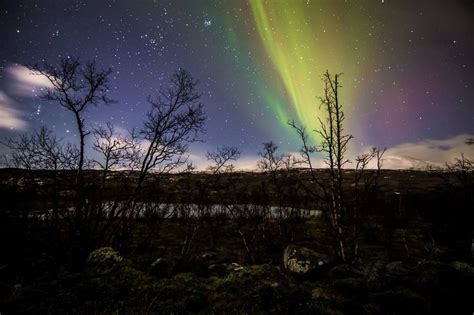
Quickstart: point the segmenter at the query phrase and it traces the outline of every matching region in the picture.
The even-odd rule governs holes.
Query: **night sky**
[[[62,1],[2,0],[0,8],[0,138],[12,137],[46,125],[67,141],[77,142],[72,114],[54,104],[40,101],[37,96],[45,85],[41,78],[29,74],[23,65],[45,61],[55,63],[62,57],[76,56],[85,61],[94,59],[100,67],[113,67],[110,96],[118,103],[88,110],[86,122],[89,129],[109,121],[124,130],[140,126],[149,107],[146,98],[157,94],[160,88],[179,67],[189,70],[198,81],[208,118],[203,142],[192,146],[192,156],[198,165],[203,165],[205,152],[221,145],[234,145],[242,150],[242,167],[253,165],[262,142],[273,140],[285,151],[295,152],[300,147],[294,132],[286,125],[291,118],[311,129],[317,127],[317,118],[320,114],[318,96],[322,94],[321,74],[327,70],[333,73],[342,73],[342,99],[347,118],[346,130],[355,136],[350,154],[354,155],[372,145],[387,147],[387,167],[407,167],[447,161],[462,153],[474,158],[474,148],[463,142],[474,134],[474,6],[472,1],[332,0],[264,0],[102,1]],[[311,140],[319,141],[313,132]]]

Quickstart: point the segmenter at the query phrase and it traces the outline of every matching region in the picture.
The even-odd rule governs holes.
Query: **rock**
[[[456,270],[460,272],[474,274],[474,267],[471,266],[467,263],[462,262],[458,261],[454,261],[449,264],[449,265]]]
[[[237,263],[231,263],[231,264],[227,266],[227,271],[230,272],[238,272],[244,270],[245,268]]]
[[[90,253],[88,259],[86,263],[86,268],[90,271],[98,273],[106,273],[118,266],[122,266],[126,264],[125,259],[116,251],[110,247],[105,247],[94,250]]]
[[[284,254],[283,260],[285,268],[289,271],[294,275],[299,276],[304,276],[320,274],[328,269],[330,264],[330,260],[327,255],[322,254],[313,250],[303,247],[297,247],[290,245],[285,249]]]
[[[167,278],[171,277],[174,273],[178,264],[178,260],[175,258],[171,256],[166,256],[156,259],[150,266],[150,268],[149,273],[154,276],[161,279],[162,278]]]
[[[348,264],[340,264],[333,267],[330,271],[330,277],[334,280],[338,279],[353,278],[363,277],[363,273],[359,270],[352,266]]]

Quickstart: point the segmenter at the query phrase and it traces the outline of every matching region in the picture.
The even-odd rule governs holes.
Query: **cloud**
[[[0,128],[5,129],[22,129],[26,127],[26,122],[23,118],[23,113],[15,108],[15,104],[13,100],[8,97],[4,92],[0,91]]]
[[[22,65],[12,65],[7,67],[6,71],[10,79],[10,87],[9,91],[17,95],[24,96],[35,96],[38,90],[43,90],[43,89],[52,87],[51,82],[43,75],[41,75],[30,70],[26,67]]]
[[[474,135],[470,134],[462,134],[451,138],[445,139],[429,139],[414,143],[406,143],[395,146],[387,150],[384,157],[384,168],[391,168],[395,169],[406,168],[418,168],[430,165],[437,166],[442,166],[447,162],[451,162],[462,154],[469,159],[474,159],[474,145],[467,145],[466,140],[470,138],[474,138]]]

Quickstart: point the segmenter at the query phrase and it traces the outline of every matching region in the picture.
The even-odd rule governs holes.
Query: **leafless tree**
[[[268,218],[269,207],[255,204],[239,204],[234,202],[225,204],[226,209],[232,220],[233,227],[240,237],[249,261],[251,264],[255,264],[258,258],[258,245],[261,244]]]
[[[208,161],[212,161],[214,163],[207,168],[213,174],[219,174],[225,172],[232,171],[235,167],[231,164],[228,163],[231,161],[235,161],[239,158],[241,153],[239,149],[235,147],[225,146],[217,148],[217,152],[207,152],[206,157]]]
[[[143,126],[139,131],[137,140],[141,143],[141,149],[138,157],[139,169],[138,176],[132,196],[129,200],[121,205],[114,214],[122,218],[120,226],[115,226],[112,235],[119,233],[126,234],[127,230],[131,228],[131,219],[140,215],[143,204],[141,199],[144,182],[150,172],[160,175],[174,171],[185,165],[188,161],[186,154],[190,144],[199,140],[200,134],[204,132],[204,123],[207,118],[202,105],[199,101],[200,95],[196,89],[198,83],[185,69],[180,69],[171,76],[168,88],[162,88],[158,96],[148,98],[151,108],[147,114]],[[147,236],[143,240],[149,240],[151,235],[156,235],[162,220],[150,220],[147,224]],[[160,207],[148,207],[147,216],[156,217],[151,211],[155,210],[161,212]],[[140,246],[147,246],[144,241]],[[157,205],[160,201],[158,197]]]
[[[8,158],[9,164],[14,167],[30,170],[56,170],[72,169],[76,167],[78,162],[79,152],[77,148],[71,144],[62,144],[60,139],[53,135],[51,131],[44,126],[38,130],[35,130],[32,135],[24,134],[20,135],[19,139],[9,139],[4,143],[8,148],[12,150]]]
[[[213,152],[207,152],[206,155],[207,160],[212,164],[208,166],[209,175],[205,177],[205,187],[211,187],[216,190],[222,187],[222,179],[221,175],[225,173],[230,173],[234,171],[234,166],[231,162],[240,159],[241,152],[238,148],[230,146],[223,146],[218,148]],[[228,216],[226,208],[220,205],[214,206],[213,201],[207,193],[202,193],[199,202],[199,209],[198,213],[201,221],[203,221],[209,227],[210,237],[210,244],[211,248],[215,247],[219,232],[223,225],[226,221]]]
[[[371,198],[371,203],[376,203],[377,197],[378,181],[383,163],[382,158],[386,150],[374,147],[368,152],[362,154],[355,158],[354,181],[354,200],[352,210],[352,219],[353,237],[354,245],[353,250],[354,260],[357,260],[359,255],[359,239],[362,223],[367,217],[367,208],[365,212],[361,212],[361,199],[365,198],[366,199]],[[375,173],[366,175],[366,171],[370,162],[375,159],[376,167]],[[369,200],[366,200],[365,207],[368,207]]]
[[[108,121],[105,127],[99,126],[93,130],[94,141],[92,145],[93,150],[99,153],[101,157],[100,161],[96,158],[93,162],[101,168],[102,172],[102,189],[104,189],[107,175],[110,170],[118,167],[127,168],[132,170],[136,168],[137,161],[140,155],[140,146],[138,142],[136,133],[133,131],[127,136],[119,134],[116,134],[114,126]]]
[[[180,167],[186,163],[187,159],[185,155],[190,144],[198,140],[198,135],[204,131],[204,125],[206,118],[202,104],[199,102],[200,96],[196,89],[197,83],[193,78],[190,73],[183,69],[179,69],[171,78],[170,85],[167,89],[162,89],[158,97],[154,98],[148,98],[152,108],[147,114],[145,122],[140,134],[141,138],[146,141],[147,146],[141,159],[141,164],[136,191],[138,192],[141,188],[146,175],[150,170],[154,170],[160,173],[167,173]]]
[[[344,130],[345,115],[339,97],[339,89],[342,87],[339,80],[340,74],[332,75],[327,70],[322,77],[324,85],[323,96],[319,98],[321,102],[320,106],[326,115],[325,119],[318,117],[320,127],[314,131],[321,137],[321,142],[318,147],[309,145],[305,127],[298,126],[293,122],[288,122],[297,132],[303,144],[302,151],[302,159],[300,163],[307,164],[310,168],[312,178],[321,190],[321,193],[316,194],[320,200],[324,200],[328,207],[329,226],[330,226],[335,239],[338,257],[344,262],[346,259],[346,250],[344,242],[344,230],[343,225],[345,217],[346,207],[344,203],[343,170],[344,166],[350,162],[346,156],[349,142],[353,138],[351,134],[346,134]],[[328,166],[329,172],[329,181],[325,181],[315,176],[311,159],[311,154],[317,151],[325,155],[324,163]]]
[[[369,153],[363,154],[356,158],[355,164],[354,191],[353,207],[349,207],[346,203],[348,192],[345,186],[344,169],[350,162],[347,156],[348,145],[353,136],[345,132],[344,128],[345,116],[339,96],[339,91],[341,87],[339,74],[333,75],[326,71],[322,78],[324,85],[323,95],[320,99],[320,107],[326,115],[324,119],[318,117],[319,128],[314,130],[319,135],[321,142],[319,146],[310,145],[305,126],[299,126],[292,120],[288,124],[295,129],[302,143],[300,163],[308,166],[312,181],[318,189],[308,190],[312,196],[327,206],[327,218],[335,240],[337,255],[342,261],[346,261],[347,250],[345,241],[348,231],[347,225],[352,225],[355,244],[353,249],[356,257],[358,252],[358,238],[361,222],[359,205],[361,180],[365,179],[363,185],[366,195],[370,187],[376,186],[382,165],[382,157],[385,151],[374,147]],[[328,166],[329,180],[317,175],[312,164],[311,155],[316,152],[324,154],[324,163]],[[377,170],[374,176],[365,176],[365,171],[370,161],[376,158]],[[352,216],[347,212],[352,211]]]
[[[40,170],[45,170],[52,171],[42,175],[38,175],[41,173],[28,172],[29,175],[27,179],[28,185],[35,187],[35,197],[42,197],[43,203],[41,215],[44,220],[50,220],[50,226],[55,245],[60,246],[60,235],[62,227],[60,219],[67,213],[60,208],[66,204],[66,200],[60,200],[60,191],[68,191],[67,178],[67,173],[63,173],[59,175],[58,171],[76,169],[80,151],[75,146],[69,143],[63,144],[61,139],[57,138],[48,128],[42,127],[41,129],[33,131],[32,135],[24,134],[20,135],[18,139],[9,139],[5,144],[11,151],[8,157],[8,164],[14,167],[25,169],[29,171]]]
[[[286,165],[285,160],[289,160],[289,156],[285,154],[277,154],[278,146],[271,141],[262,144],[263,150],[257,154],[263,158],[257,162],[257,167],[263,171],[269,172],[273,174],[277,171],[281,170]]]
[[[291,169],[292,169],[295,163],[294,157],[290,154],[280,153],[282,154],[277,153],[278,149],[277,145],[271,141],[263,143],[263,147],[262,151],[258,153],[262,158],[257,163],[258,168],[266,173],[270,176],[270,182],[275,190],[275,200],[278,202],[276,212],[270,215],[275,215],[278,223],[280,237],[283,247],[293,233],[294,225],[292,221],[300,210],[293,207],[287,207],[288,199],[284,192],[292,189],[288,187],[287,183]]]
[[[27,66],[34,74],[41,75],[47,78],[52,87],[47,88],[41,96],[42,99],[58,103],[60,106],[73,113],[80,140],[79,151],[79,161],[78,159],[76,182],[80,179],[85,161],[85,137],[89,134],[85,126],[84,113],[89,107],[104,104],[108,104],[113,102],[107,95],[109,88],[108,86],[111,69],[99,70],[94,62],[83,63],[77,58],[62,58],[57,65],[46,63],[40,65],[36,64]]]

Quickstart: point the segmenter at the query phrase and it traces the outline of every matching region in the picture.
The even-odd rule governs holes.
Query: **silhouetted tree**
[[[233,170],[234,168],[233,164],[229,164],[230,161],[235,161],[239,158],[241,153],[239,149],[235,147],[225,146],[217,148],[216,152],[207,152],[206,155],[207,160],[214,163],[207,168],[213,174],[219,174],[223,172],[228,172]]]
[[[24,134],[20,135],[19,139],[10,138],[4,143],[11,151],[7,158],[7,162],[9,166],[31,170],[57,170],[72,169],[77,166],[79,154],[78,148],[71,144],[62,144],[60,139],[58,139],[47,127],[43,127],[38,130],[35,130],[32,135]]]
[[[80,140],[79,151],[78,169],[76,178],[76,182],[81,176],[85,159],[85,137],[90,133],[85,129],[84,113],[89,107],[102,104],[108,104],[114,102],[107,95],[109,88],[108,86],[111,69],[98,69],[94,61],[83,63],[77,58],[62,58],[57,65],[46,63],[39,65],[38,64],[27,66],[33,73],[46,77],[52,86],[47,88],[41,96],[44,100],[56,102],[62,107],[73,113]]]
[[[347,251],[346,239],[349,225],[353,225],[354,237],[358,236],[361,221],[359,217],[360,213],[358,208],[359,186],[355,190],[355,200],[354,207],[349,207],[346,202],[348,192],[344,184],[344,169],[350,161],[347,157],[348,145],[353,136],[344,132],[345,115],[339,96],[341,85],[339,80],[340,75],[331,75],[327,70],[322,77],[324,85],[323,95],[320,99],[320,106],[326,116],[324,119],[318,117],[320,127],[314,131],[322,138],[319,147],[309,144],[305,126],[298,126],[293,120],[288,123],[295,129],[302,142],[301,154],[302,159],[298,162],[309,166],[312,182],[316,184],[317,189],[308,191],[328,208],[326,212],[330,229],[334,237],[336,252],[340,260],[346,261]],[[378,169],[375,178],[375,184],[379,174],[384,150],[374,149],[369,153],[361,155],[356,159],[355,184],[359,185],[368,164],[373,158],[377,158],[377,165]],[[324,163],[328,166],[329,180],[316,175],[311,159],[312,153],[319,152],[324,154]],[[355,240],[354,252],[358,253],[358,244]],[[348,212],[353,211],[351,219]]]
[[[223,146],[218,148],[213,152],[207,152],[206,155],[207,160],[212,163],[208,166],[209,175],[206,177],[205,188],[209,189],[211,187],[216,190],[221,188],[230,188],[222,185],[222,174],[226,173],[230,173],[234,171],[234,166],[231,162],[240,159],[241,152],[238,148],[230,146]],[[211,248],[214,248],[219,235],[219,231],[226,222],[228,215],[225,207],[220,205],[214,206],[213,201],[207,193],[203,192],[200,196],[199,202],[200,204],[200,209],[199,214],[201,221],[204,221],[208,225],[210,234],[210,244]]]
[[[303,143],[302,154],[303,159],[302,163],[308,164],[311,170],[312,178],[322,190],[323,194],[320,198],[326,201],[328,208],[328,216],[331,229],[337,246],[337,252],[338,256],[342,261],[346,261],[346,250],[344,242],[343,223],[344,217],[346,210],[344,203],[343,168],[349,161],[346,157],[349,142],[353,135],[345,134],[343,125],[345,117],[339,97],[340,82],[338,74],[332,76],[327,70],[322,77],[324,85],[323,95],[320,99],[321,103],[320,108],[322,108],[327,117],[324,120],[318,117],[320,128],[314,131],[319,134],[322,143],[317,147],[309,145],[307,136],[304,127],[299,127],[293,122],[288,123],[295,128]],[[328,165],[330,180],[323,183],[321,179],[314,175],[310,154],[317,151],[325,154],[324,164]]]
[[[135,170],[140,153],[140,146],[137,140],[137,136],[133,130],[128,136],[116,134],[114,126],[108,121],[105,127],[99,126],[93,130],[94,141],[92,145],[93,150],[99,153],[101,158],[100,160],[96,159],[92,161],[102,169],[102,189],[104,188],[107,174],[112,169],[119,167]]]
[[[261,158],[257,163],[257,167],[269,175],[271,184],[274,188],[274,199],[278,204],[271,216],[276,216],[278,224],[280,238],[284,247],[285,245],[293,231],[294,227],[291,220],[300,209],[295,209],[291,207],[288,207],[288,195],[284,194],[293,188],[288,186],[287,183],[289,176],[289,172],[296,162],[291,154],[277,153],[279,147],[271,141],[263,143],[262,151],[258,153]]]
[[[204,123],[207,117],[204,112],[202,104],[199,102],[200,96],[196,89],[197,81],[193,79],[190,73],[183,69],[179,69],[170,79],[170,86],[166,89],[162,89],[159,95],[155,98],[149,97],[149,102],[151,105],[151,109],[147,114],[144,125],[139,134],[142,139],[146,141],[146,147],[141,158],[141,165],[136,189],[137,193],[141,188],[146,175],[150,170],[154,170],[161,174],[167,173],[180,167],[186,163],[187,159],[185,155],[190,144],[198,140],[198,135],[204,131]]]
[[[143,126],[137,134],[137,139],[141,144],[141,149],[137,159],[139,172],[133,195],[129,200],[121,205],[120,209],[114,213],[123,218],[120,226],[116,225],[113,235],[126,234],[131,227],[131,219],[143,214],[144,205],[141,199],[144,182],[150,171],[159,176],[177,170],[188,162],[186,154],[191,143],[198,141],[200,134],[204,132],[204,123],[207,118],[202,105],[199,101],[200,95],[196,88],[198,83],[189,72],[183,69],[179,69],[171,77],[167,88],[162,88],[158,96],[148,98],[151,108],[147,114]],[[146,234],[139,246],[146,246],[152,235],[156,234],[163,219],[173,215],[169,211],[163,212],[159,205],[159,197],[154,197],[158,205],[146,207],[146,216],[151,219],[146,221]],[[178,207],[173,207],[174,213]],[[155,185],[160,183],[155,181]]]
[[[370,151],[357,156],[355,160],[354,179],[354,200],[352,210],[352,216],[353,240],[354,244],[353,249],[354,260],[357,261],[359,254],[359,239],[361,228],[368,215],[368,211],[369,203],[374,205],[377,201],[377,196],[378,182],[383,162],[382,158],[386,150],[374,147],[372,147]],[[365,173],[369,164],[375,158],[376,166],[375,173],[367,174]],[[364,205],[365,209],[362,208]]]

